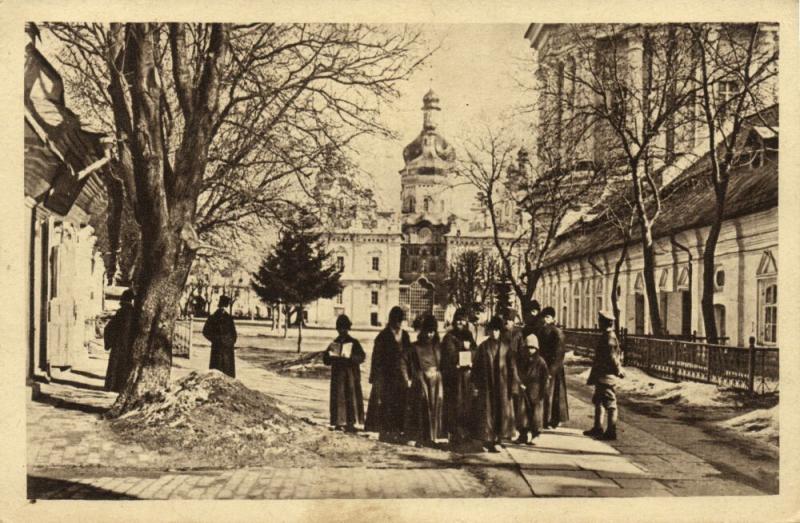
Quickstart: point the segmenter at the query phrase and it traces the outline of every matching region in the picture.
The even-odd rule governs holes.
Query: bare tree
[[[522,149],[514,162],[513,151],[517,149],[506,136],[505,132],[486,129],[484,134],[467,142],[460,172],[477,190],[480,203],[488,210],[495,248],[498,254],[504,279],[507,279],[519,301],[525,322],[531,318],[533,297],[551,248],[569,212],[581,208],[602,192],[604,185],[604,170],[596,165],[576,160],[574,154],[565,155],[563,151],[575,151],[562,140],[557,147],[550,141],[539,141],[536,160],[531,162],[526,151]],[[572,133],[574,138],[581,133]]]
[[[779,48],[777,42],[777,27],[765,27],[761,24],[691,24],[687,26],[692,35],[693,50],[697,58],[697,92],[701,126],[705,130],[709,163],[708,176],[714,190],[715,200],[715,213],[703,250],[703,289],[701,303],[706,337],[711,343],[719,339],[714,313],[715,269],[715,257],[717,244],[725,216],[727,195],[731,172],[745,152],[747,123],[764,126],[777,136],[776,121],[765,114],[765,109],[775,104],[776,97],[771,92],[777,85]]]
[[[569,105],[572,113],[583,119],[592,131],[595,160],[607,165],[611,174],[629,177],[644,260],[644,279],[652,331],[658,334],[662,332],[655,275],[655,254],[653,229],[661,214],[660,175],[663,168],[675,159],[674,133],[684,124],[682,109],[693,99],[696,87],[691,74],[694,64],[690,35],[683,28],[673,25],[592,24],[571,26],[567,29],[575,58],[574,67],[561,67],[548,88],[561,107]],[[579,95],[565,99],[566,89],[560,88],[566,83],[573,86]]]
[[[131,341],[135,368],[110,414],[120,414],[155,395],[169,384],[172,333],[180,295],[197,252],[215,238],[231,237],[240,225],[250,226],[295,203],[295,183],[303,194],[334,153],[344,155],[352,138],[364,133],[390,133],[378,120],[379,103],[397,97],[396,85],[420,63],[418,33],[403,28],[360,25],[257,24],[238,26],[219,24],[49,24],[50,33],[63,44],[59,57],[81,106],[117,138],[114,169],[123,184],[141,236],[141,257],[136,279],[136,337]]]

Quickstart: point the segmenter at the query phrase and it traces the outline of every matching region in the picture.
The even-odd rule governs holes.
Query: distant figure
[[[595,389],[592,400],[595,407],[593,428],[583,432],[586,435],[605,440],[615,440],[617,436],[616,428],[617,424],[617,402],[615,387],[618,378],[624,378],[624,373],[621,366],[621,352],[619,343],[614,330],[614,317],[612,312],[600,311],[598,315],[598,323],[601,337],[595,350],[593,363],[587,383],[589,385],[594,385]],[[604,433],[602,426],[603,409],[607,410],[608,420]]]
[[[537,300],[532,300],[530,316],[525,319],[525,324],[522,329],[523,337],[533,333],[538,335],[538,330],[542,327],[543,323],[541,312],[541,306]]]
[[[211,343],[210,369],[217,369],[235,379],[235,368],[234,347],[237,337],[234,321],[230,314],[225,309],[232,303],[228,296],[220,296],[218,304],[218,308],[207,320],[203,329],[203,334]]]
[[[113,317],[104,328],[104,340],[105,350],[110,351],[105,381],[105,388],[107,391],[122,392],[133,366],[132,347],[130,346],[134,314],[133,301],[135,297],[133,290],[127,289],[122,294],[120,300],[120,307]]]
[[[517,361],[521,392],[519,396],[523,401],[524,409],[517,411],[515,420],[519,436],[517,443],[533,444],[533,440],[539,436],[544,422],[543,416],[544,412],[544,402],[549,376],[549,370],[545,361],[539,353],[539,342],[537,336],[532,333],[526,336],[524,343],[525,350],[524,357],[518,355]]]
[[[514,358],[508,343],[509,337],[502,335],[503,321],[495,315],[487,325],[489,337],[479,345],[473,367],[472,377],[475,388],[474,414],[475,418],[475,438],[484,442],[484,449],[489,452],[499,452],[498,445],[501,445],[501,439],[513,437],[513,410],[512,395],[518,385],[515,381]]]
[[[467,323],[467,311],[462,308],[458,308],[453,317],[453,327],[445,336],[442,343],[442,373],[444,389],[444,416],[445,428],[449,435],[450,442],[456,444],[463,442],[469,438],[472,421],[473,384],[471,374],[477,346]]]
[[[323,362],[331,367],[330,402],[330,424],[338,430],[344,430],[348,432],[356,432],[355,423],[364,424],[364,416],[363,395],[361,385],[360,365],[364,362],[366,355],[360,343],[349,334],[352,324],[348,316],[342,314],[337,317],[336,324],[338,335],[323,354]]]
[[[409,438],[415,440],[416,446],[431,445],[444,436],[443,415],[443,405],[444,401],[441,371],[442,360],[441,347],[437,331],[438,323],[433,315],[427,314],[422,318],[418,340],[412,344],[408,359],[412,384],[408,399],[405,429]]]
[[[372,385],[364,430],[378,432],[380,441],[399,442],[402,434],[407,394],[411,384],[407,363],[407,359],[411,346],[411,340],[407,332],[401,328],[406,315],[401,307],[395,306],[390,311],[387,325],[374,340],[369,381]]]
[[[549,378],[547,390],[544,401],[544,427],[557,428],[559,424],[569,419],[565,373],[563,365],[565,352],[563,331],[555,325],[555,310],[551,307],[545,307],[542,312],[543,324],[538,334],[541,355],[548,365],[549,373]]]

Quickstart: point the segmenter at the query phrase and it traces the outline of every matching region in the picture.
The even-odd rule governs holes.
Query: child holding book
[[[364,361],[366,356],[361,344],[348,333],[353,324],[346,315],[342,314],[337,318],[336,325],[338,336],[328,347],[323,356],[323,362],[331,367],[330,406],[330,424],[338,430],[344,430],[348,432],[356,432],[355,423],[363,424],[364,418],[363,396],[361,387],[360,372],[360,366]]]

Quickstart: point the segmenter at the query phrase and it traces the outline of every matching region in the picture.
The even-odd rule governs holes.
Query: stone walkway
[[[409,461],[398,467],[302,468],[253,468],[233,470],[166,470],[158,465],[159,453],[138,446],[118,443],[98,414],[112,404],[115,395],[102,391],[102,378],[107,360],[102,350],[94,346],[85,367],[56,378],[51,384],[42,384],[40,398],[28,402],[28,496],[36,499],[269,499],[457,497],[604,496],[622,497],[712,495],[757,495],[763,492],[726,478],[717,469],[697,457],[662,442],[652,435],[622,422],[619,440],[611,445],[584,437],[580,431],[591,423],[591,406],[570,395],[571,420],[566,426],[543,434],[534,447],[510,445],[500,454],[463,454],[454,461]],[[253,365],[241,357],[237,361],[238,378],[249,387],[266,392],[291,406],[296,414],[324,424],[327,417],[328,383],[322,380],[283,377]],[[175,358],[175,378],[207,366],[208,348],[197,347],[191,360]]]

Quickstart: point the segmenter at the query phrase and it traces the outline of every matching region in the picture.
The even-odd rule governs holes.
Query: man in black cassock
[[[402,327],[405,316],[403,309],[395,305],[390,311],[387,325],[374,340],[369,381],[372,386],[370,394],[365,426],[365,430],[379,432],[379,439],[383,441],[398,442],[404,429],[404,420],[407,396],[411,381],[409,374],[407,358],[411,345],[410,337]]]
[[[221,296],[218,303],[218,308],[207,320],[203,329],[203,334],[211,343],[210,369],[217,369],[235,379],[235,370],[234,347],[237,335],[233,319],[226,309],[232,301],[226,296]]]
[[[538,334],[541,355],[548,365],[549,375],[548,387],[544,400],[544,427],[549,428],[556,428],[561,423],[569,419],[565,373],[563,364],[565,355],[564,336],[562,330],[555,325],[555,310],[551,307],[545,307],[542,312],[543,322]]]
[[[360,365],[364,362],[366,355],[360,343],[348,333],[353,324],[347,315],[341,314],[336,321],[336,327],[338,334],[332,345],[323,355],[323,362],[331,367],[330,404],[330,424],[339,430],[344,430],[348,432],[355,432],[355,423],[362,424],[364,419],[363,395],[361,385]],[[346,345],[350,346],[349,351],[343,350]]]
[[[445,336],[442,343],[442,373],[444,388],[444,416],[445,428],[449,435],[450,442],[456,444],[460,443],[468,439],[472,420],[471,416],[474,387],[472,383],[471,374],[472,366],[477,346],[468,326],[467,310],[460,308],[455,313],[453,319],[453,327]]]
[[[105,349],[110,351],[105,380],[105,389],[108,391],[121,392],[127,380],[132,368],[133,360],[131,351],[130,340],[134,314],[133,301],[135,296],[132,290],[128,289],[122,293],[120,300],[120,308],[106,326],[104,330],[104,341]]]

